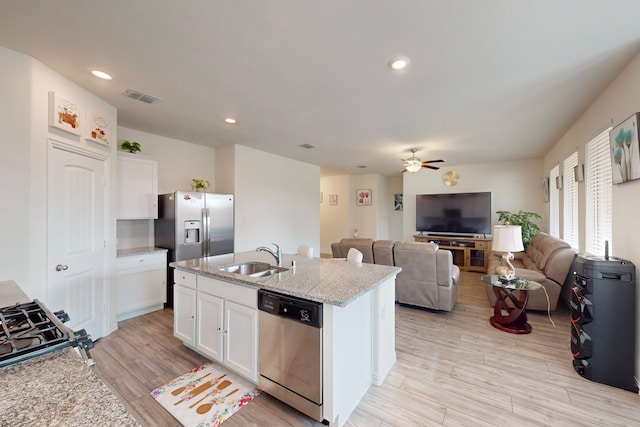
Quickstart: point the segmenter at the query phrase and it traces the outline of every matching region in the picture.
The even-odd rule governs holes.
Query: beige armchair
[[[440,250],[436,244],[419,242],[397,242],[394,247],[394,259],[395,265],[402,268],[396,279],[396,298],[399,303],[438,310],[451,311],[455,307],[457,296],[457,285],[460,275],[459,267],[453,264],[452,253],[446,250]]]

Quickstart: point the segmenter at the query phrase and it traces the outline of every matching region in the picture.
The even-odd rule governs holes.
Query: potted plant
[[[517,225],[521,226],[523,245],[525,249],[526,249],[532,238],[537,233],[539,229],[538,225],[533,222],[533,219],[543,219],[539,214],[532,212],[523,212],[521,209],[518,213],[514,213],[507,211],[497,211],[499,221],[501,221],[506,225]]]
[[[207,180],[201,179],[192,179],[192,184],[191,182],[192,190],[199,191],[204,191],[209,188],[209,183]]]
[[[125,139],[122,143],[121,147],[123,151],[127,151],[131,153],[141,152],[141,147],[139,143],[134,141],[135,142],[131,142]]]

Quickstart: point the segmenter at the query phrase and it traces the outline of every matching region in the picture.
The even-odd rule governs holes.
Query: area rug
[[[220,366],[210,363],[206,363],[185,374],[157,388],[150,393],[155,400],[185,427],[216,427],[258,396],[261,391],[248,381],[232,373],[223,371]]]

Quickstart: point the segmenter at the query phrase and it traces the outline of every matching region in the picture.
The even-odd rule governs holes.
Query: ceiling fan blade
[[[427,168],[435,170],[439,170],[440,168],[435,166],[427,165],[423,164],[422,166],[423,168]]]
[[[445,161],[440,159],[438,160],[433,160],[423,161],[422,164],[434,163],[438,163],[443,162]]]

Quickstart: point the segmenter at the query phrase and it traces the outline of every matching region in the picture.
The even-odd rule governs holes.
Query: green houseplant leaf
[[[508,211],[497,211],[498,216],[498,220],[502,222],[506,225],[517,225],[521,226],[522,232],[522,237],[524,248],[526,249],[533,237],[539,230],[539,228],[537,224],[533,222],[534,218],[538,220],[543,218],[539,214],[532,212],[525,212],[521,210],[517,213],[513,213]]]
[[[141,147],[139,143],[134,141],[135,142],[131,142],[125,139],[122,143],[121,147],[123,151],[128,151],[131,153],[141,152]]]

